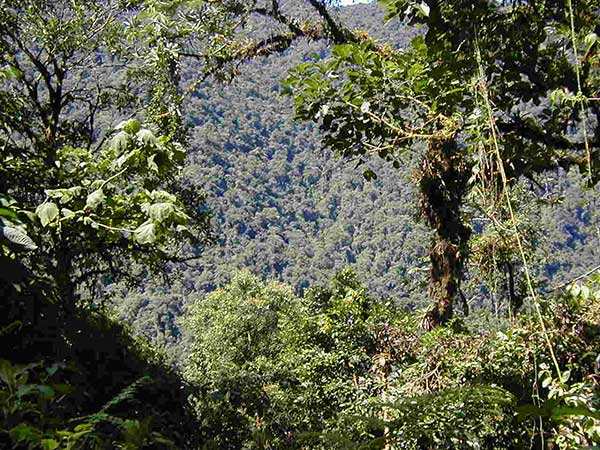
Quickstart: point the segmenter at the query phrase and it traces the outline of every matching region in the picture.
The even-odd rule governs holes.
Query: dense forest
[[[599,1],[393,0],[347,6],[331,0],[133,0],[0,0],[0,314],[0,447],[10,449],[559,449],[600,448],[600,12]]]

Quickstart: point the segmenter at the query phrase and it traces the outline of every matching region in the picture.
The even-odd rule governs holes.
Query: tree
[[[310,31],[279,15],[277,6],[267,10],[257,2],[199,2],[180,0],[174,2],[60,1],[33,0],[25,3],[11,0],[3,0],[0,16],[0,62],[2,69],[0,140],[4,163],[0,170],[0,192],[13,196],[23,209],[36,209],[39,222],[48,232],[37,253],[46,255],[45,267],[60,284],[65,298],[72,298],[84,281],[93,284],[102,273],[111,281],[127,274],[121,268],[129,258],[140,259],[147,265],[160,265],[180,259],[190,239],[197,252],[208,242],[208,215],[199,208],[203,196],[181,184],[178,175],[185,158],[186,130],[181,105],[187,94],[209,75],[229,79],[243,60],[284,50],[296,36],[322,37],[323,30]],[[265,16],[291,30],[277,38],[254,41],[240,37],[239,32],[252,15]],[[185,57],[196,63],[196,79],[184,85],[180,77],[180,64]]]
[[[150,0],[145,2],[49,2],[38,0],[24,2],[2,1],[0,45],[0,62],[2,66],[0,140],[4,164],[0,169],[0,192],[12,196],[23,210],[37,210],[35,224],[42,225],[43,233],[34,235],[39,250],[30,254],[60,285],[66,303],[74,303],[86,282],[92,289],[101,275],[109,283],[128,274],[126,261],[139,259],[146,266],[165,266],[168,262],[196,256],[210,239],[207,208],[200,208],[204,196],[182,184],[179,174],[185,160],[186,128],[181,105],[186,93],[178,75],[182,57],[193,57],[200,62],[198,78],[204,77],[224,60],[231,45],[222,45],[239,25],[232,17],[243,17],[246,10],[232,5],[180,1],[167,4]]]
[[[287,82],[294,91],[298,118],[317,121],[324,133],[324,142],[341,156],[363,165],[372,154],[391,162],[398,170],[403,167],[402,157],[408,152],[418,154],[422,161],[416,174],[421,213],[436,234],[430,249],[430,294],[433,304],[424,323],[428,328],[446,322],[452,315],[453,305],[462,298],[461,283],[472,232],[463,208],[469,196],[482,187],[490,204],[479,203],[495,225],[510,218],[512,207],[504,201],[510,187],[523,176],[532,179],[547,171],[578,166],[591,184],[598,180],[599,126],[600,109],[597,99],[600,78],[598,74],[598,3],[594,1],[579,2],[575,10],[569,1],[522,2],[512,1],[442,2],[428,0],[423,2],[405,1],[386,1],[390,17],[403,17],[409,24],[426,26],[426,30],[412,41],[410,48],[397,50],[357,36],[350,42],[335,46],[331,60],[309,62],[299,66]],[[368,179],[376,175],[368,168],[364,173]],[[423,147],[414,147],[417,142],[425,143]]]
[[[263,283],[255,276],[245,273],[239,273],[233,277],[231,283],[196,301],[189,310],[184,325],[190,340],[189,352],[184,373],[189,381],[202,386],[202,390],[193,398],[197,413],[203,424],[202,433],[206,441],[219,448],[246,448],[245,443],[254,440],[258,448],[266,448],[265,443],[285,445],[285,435],[290,426],[286,418],[285,409],[277,405],[277,392],[279,384],[284,386],[292,382],[291,367],[286,366],[280,357],[286,343],[282,338],[282,330],[288,322],[294,322],[298,315],[299,302],[290,287],[276,282]]]
[[[130,261],[142,261],[146,267],[164,265],[193,244],[202,243],[206,235],[206,216],[197,209],[201,195],[192,196],[177,186],[177,176],[185,157],[185,130],[180,109],[182,92],[178,77],[177,47],[183,40],[197,42],[230,19],[218,4],[204,9],[203,22],[191,26],[187,20],[174,28],[178,8],[186,10],[188,2],[44,1],[23,2],[8,0],[0,2],[0,228],[0,289],[2,296],[0,327],[3,343],[0,358],[0,401],[3,412],[0,425],[0,446],[56,448],[63,443],[70,448],[135,447],[152,444],[157,447],[192,448],[196,432],[189,426],[188,387],[174,371],[130,335],[124,326],[108,319],[100,306],[86,301],[85,282],[106,284],[129,274]],[[151,430],[151,422],[168,430],[169,440]],[[66,369],[51,381],[60,381],[61,391],[48,384],[58,368]],[[75,391],[66,401],[63,394]],[[27,384],[27,377],[40,384]]]
[[[185,322],[190,343],[190,351],[185,370],[187,379],[203,386],[202,392],[195,397],[197,412],[203,426],[202,432],[209,442],[220,448],[305,448],[308,438],[310,448],[331,448],[320,444],[321,433],[340,435],[343,442],[351,442],[353,437],[371,437],[365,427],[353,428],[353,417],[372,413],[375,408],[367,401],[383,391],[380,379],[373,379],[372,373],[379,374],[384,364],[379,363],[384,356],[385,339],[390,328],[386,322],[395,312],[393,308],[370,299],[354,273],[347,269],[337,274],[329,286],[311,289],[301,298],[295,297],[291,287],[275,282],[263,283],[255,276],[245,273],[237,274],[229,284],[196,301],[189,311]]]

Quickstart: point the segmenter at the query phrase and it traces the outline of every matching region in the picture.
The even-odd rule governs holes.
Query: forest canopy
[[[100,449],[104,448],[263,449],[595,448],[600,442],[598,360],[600,299],[598,198],[600,119],[599,3],[595,1],[390,1],[345,7],[334,1],[28,1],[0,0],[0,312],[0,446],[13,449]]]

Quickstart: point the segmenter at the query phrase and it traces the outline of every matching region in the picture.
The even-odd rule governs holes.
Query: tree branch
[[[309,2],[322,18],[325,22],[330,33],[333,39],[334,43],[339,44],[346,43],[357,42],[356,37],[347,29],[333,19],[326,7],[320,0],[309,0]]]

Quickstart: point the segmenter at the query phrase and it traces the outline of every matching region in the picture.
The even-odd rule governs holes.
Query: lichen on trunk
[[[454,301],[462,296],[461,287],[464,266],[468,251],[468,241],[472,231],[464,222],[461,210],[467,192],[470,167],[464,154],[457,144],[455,136],[431,139],[417,175],[421,201],[421,211],[429,226],[434,230],[435,234],[429,253],[431,266],[430,272],[429,289],[432,304],[423,321],[423,328],[430,329],[443,324],[452,317]]]

